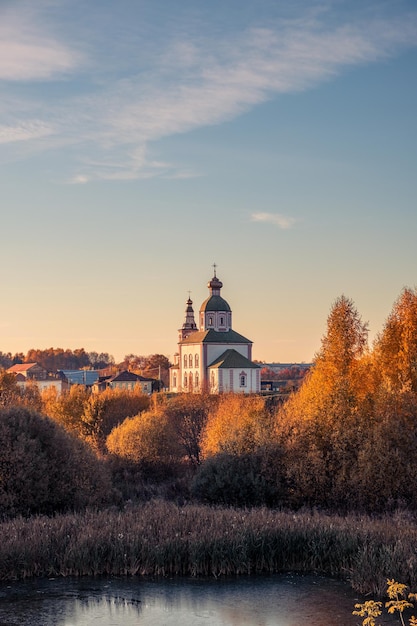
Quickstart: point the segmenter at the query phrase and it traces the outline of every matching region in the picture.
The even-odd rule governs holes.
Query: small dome
[[[216,275],[214,275],[212,279],[208,282],[208,285],[207,285],[209,289],[219,289],[219,290],[223,287],[223,283],[218,279]]]

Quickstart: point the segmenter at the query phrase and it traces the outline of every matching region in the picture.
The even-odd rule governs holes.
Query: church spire
[[[197,326],[195,322],[194,311],[192,305],[193,303],[190,297],[190,291],[189,296],[187,302],[186,301],[185,320],[181,328],[179,331],[179,335],[180,341],[184,339],[197,330]]]

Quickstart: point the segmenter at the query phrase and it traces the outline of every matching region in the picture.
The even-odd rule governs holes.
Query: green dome
[[[201,304],[200,312],[231,312],[231,309],[228,303],[221,296],[217,295],[211,295]]]

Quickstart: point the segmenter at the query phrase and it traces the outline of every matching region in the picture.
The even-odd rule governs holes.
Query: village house
[[[92,390],[96,393],[104,390],[108,388],[115,389],[132,390],[139,387],[144,394],[149,395],[158,390],[160,381],[151,378],[147,378],[130,371],[125,370],[114,376],[108,376],[100,378],[93,384]]]
[[[36,385],[41,392],[54,387],[56,391],[59,394],[67,388],[66,382],[58,377],[49,375],[48,374],[47,370],[37,363],[25,363],[23,364],[17,364],[10,367],[6,371],[14,375],[18,386],[24,388],[29,385]]]

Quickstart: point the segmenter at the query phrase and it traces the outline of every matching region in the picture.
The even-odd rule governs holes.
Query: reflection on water
[[[362,602],[346,584],[326,578],[310,576],[279,575],[268,577],[242,578],[223,580],[205,580],[183,579],[148,581],[140,579],[62,579],[0,585],[0,626],[89,626],[95,624],[102,626],[203,626],[354,626],[362,621],[351,615],[354,602]],[[391,620],[380,624],[395,623]]]

